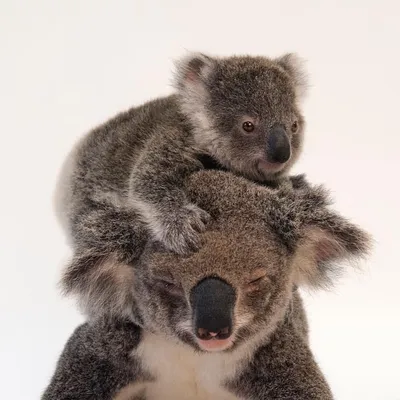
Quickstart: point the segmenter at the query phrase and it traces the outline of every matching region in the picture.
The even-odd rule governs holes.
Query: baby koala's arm
[[[155,239],[161,242],[168,248],[176,253],[183,254],[198,249],[200,245],[200,233],[204,231],[209,217],[208,213],[188,201],[183,188],[185,178],[191,173],[202,168],[202,165],[196,157],[193,151],[183,139],[179,139],[167,132],[164,136],[158,135],[154,137],[143,152],[133,169],[130,180],[129,204],[137,210],[147,225]]]
[[[306,178],[305,174],[298,174],[300,175],[285,176],[273,181],[267,181],[264,185],[273,189],[284,190],[286,189],[291,190],[296,190],[309,189],[310,185]]]

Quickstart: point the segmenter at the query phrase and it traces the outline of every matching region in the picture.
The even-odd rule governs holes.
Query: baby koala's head
[[[307,88],[306,78],[299,58],[292,53],[276,59],[272,59],[264,57],[238,56],[223,58],[210,57],[203,54],[193,54],[178,62],[175,84],[178,90],[181,108],[183,112],[190,120],[194,128],[196,145],[202,150],[207,152],[226,168],[248,178],[262,181],[275,179],[289,171],[301,152],[305,122],[299,107]]]

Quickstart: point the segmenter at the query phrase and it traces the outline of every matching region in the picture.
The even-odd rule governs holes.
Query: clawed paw
[[[191,252],[196,251],[200,248],[202,243],[200,234],[206,230],[206,224],[210,219],[210,215],[205,211],[193,204],[188,204],[178,211],[165,216],[164,220],[162,224],[161,232],[157,235],[168,249],[182,255],[187,254]]]

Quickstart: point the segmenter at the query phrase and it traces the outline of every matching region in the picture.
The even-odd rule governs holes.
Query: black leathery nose
[[[269,162],[276,163],[283,163],[287,162],[290,158],[291,154],[291,147],[289,138],[283,126],[281,125],[275,125],[270,131],[267,138],[267,158]]]
[[[203,340],[216,339],[223,339],[227,338],[231,335],[232,329],[233,314],[236,297],[235,289],[229,284],[219,278],[209,277],[199,282],[193,289],[191,293],[190,299],[194,317],[194,324],[196,336]]]

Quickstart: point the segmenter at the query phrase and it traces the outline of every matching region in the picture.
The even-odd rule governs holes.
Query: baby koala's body
[[[203,231],[209,217],[207,213],[188,201],[182,189],[184,179],[192,172],[203,167],[200,160],[202,155],[211,157],[222,167],[247,178],[261,182],[276,181],[286,175],[300,154],[304,128],[304,120],[299,107],[299,102],[305,91],[306,83],[297,58],[292,54],[276,59],[246,56],[240,57],[214,58],[195,53],[181,61],[178,65],[175,81],[177,94],[157,99],[123,113],[92,131],[80,141],[68,158],[63,169],[57,193],[57,207],[76,247],[83,243],[93,242],[90,236],[103,229],[101,225],[108,213],[127,213],[143,220],[155,239],[171,250],[183,254],[200,246],[199,233]]]

